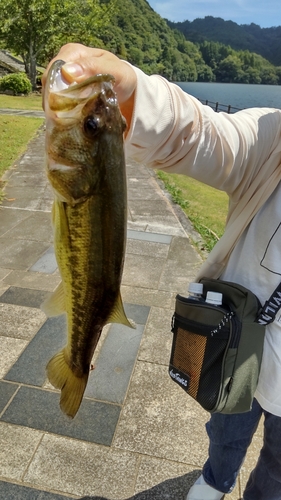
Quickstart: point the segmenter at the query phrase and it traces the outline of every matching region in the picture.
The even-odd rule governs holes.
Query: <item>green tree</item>
[[[30,79],[33,89],[36,85],[36,67],[38,59],[48,52],[48,47],[55,51],[62,42],[73,41],[83,41],[88,44],[93,32],[97,31],[109,21],[109,15],[115,0],[105,3],[98,0],[57,0],[1,0],[0,19],[0,39],[4,47],[21,56],[25,65],[26,72]]]
[[[229,55],[224,59],[222,60],[218,66],[216,73],[219,81],[228,83],[233,82],[239,82],[243,81],[243,72],[242,68],[241,63],[238,57],[234,55]]]
[[[208,65],[205,64],[197,65],[197,69],[198,81],[203,82],[213,82],[217,79],[216,78],[212,70]]]
[[[263,84],[272,85],[277,85],[279,81],[279,79],[277,75],[274,67],[266,67],[261,70],[261,79]]]
[[[260,71],[257,69],[253,67],[249,67],[245,72],[248,76],[248,83],[253,84],[260,84],[262,80],[260,75]]]
[[[279,67],[276,67],[276,74],[278,79],[278,83],[280,86],[281,82],[281,66],[277,66]]]

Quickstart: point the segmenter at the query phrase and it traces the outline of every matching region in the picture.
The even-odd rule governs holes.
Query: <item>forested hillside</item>
[[[163,19],[151,8],[146,0],[117,0],[117,10],[111,21],[111,25],[99,36],[106,47],[122,57],[135,64],[149,74],[158,73],[173,81],[209,81],[264,84],[281,84],[281,68],[275,66],[260,55],[251,50],[249,42],[246,49],[235,48],[229,43],[222,43],[219,39],[212,41],[187,36],[184,30],[174,29],[191,23],[179,23],[175,25]],[[218,27],[223,26],[225,32],[236,32],[236,40],[241,35],[239,26],[234,23],[221,25],[215,18],[211,18],[211,24]],[[253,36],[243,34],[249,41]]]
[[[202,20],[182,23],[175,25],[161,18],[150,6],[146,0],[58,0],[1,0],[0,19],[0,47],[10,50],[14,54],[22,57],[28,74],[34,88],[36,76],[36,65],[46,66],[49,61],[57,52],[62,44],[69,42],[77,42],[108,49],[144,70],[148,74],[157,73],[172,81],[208,81],[277,84],[281,84],[281,67],[275,66],[263,57],[251,49],[252,34],[245,35],[248,41],[247,48],[240,49],[229,42],[222,42],[219,36],[219,28],[224,27],[224,36],[231,31],[236,41],[240,36],[240,27],[234,23],[230,25],[210,17],[209,31],[203,34],[189,27],[199,25]],[[217,26],[217,38],[213,39],[215,27]],[[188,35],[185,28],[189,28]]]
[[[281,65],[281,26],[269,28],[263,28],[253,23],[249,25],[239,25],[232,21],[226,21],[220,18],[215,18],[211,16],[207,16],[202,19],[196,19],[191,22],[187,20],[183,22],[175,23],[167,21],[169,26],[182,32],[188,40],[197,43],[201,43],[205,41],[212,41],[219,42],[226,45],[230,45],[234,50],[246,50],[257,53],[275,65]]]
[[[249,41],[254,36],[244,35],[248,40],[247,49],[238,50],[229,43],[223,43],[218,39],[214,41],[197,40],[187,36],[183,30],[175,29],[183,22],[175,26],[155,13],[146,0],[117,0],[117,10],[111,20],[111,25],[99,35],[105,47],[138,66],[149,74],[158,73],[173,81],[209,81],[264,84],[281,84],[281,68],[275,66],[263,57],[251,50]],[[236,32],[236,40],[241,35],[239,26],[232,22],[224,24],[214,18],[210,18],[212,26],[223,27],[225,32]]]
[[[117,11],[111,19],[111,23],[99,36],[105,47],[113,51],[123,58],[135,64],[149,74],[156,73],[160,74],[171,80],[184,81],[196,81],[199,75],[211,75],[210,68],[205,64],[199,49],[196,45],[187,41],[182,33],[170,29],[164,19],[154,12],[146,0],[117,0]]]

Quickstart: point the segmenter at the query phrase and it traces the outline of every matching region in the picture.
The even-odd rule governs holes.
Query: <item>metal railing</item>
[[[202,104],[209,105],[214,111],[219,112],[223,111],[229,114],[234,113],[241,110],[243,108],[239,108],[229,105],[221,104],[218,102],[214,102],[207,100],[198,99]]]

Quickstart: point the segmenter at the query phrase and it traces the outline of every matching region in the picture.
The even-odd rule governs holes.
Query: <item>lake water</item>
[[[182,89],[195,97],[203,101],[207,100],[215,103],[218,102],[223,105],[241,109],[243,108],[256,107],[268,107],[281,108],[281,86],[263,85],[237,84],[212,83],[194,82],[183,82],[181,83],[177,83]]]

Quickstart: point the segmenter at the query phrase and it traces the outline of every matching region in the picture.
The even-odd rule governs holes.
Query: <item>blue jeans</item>
[[[256,400],[254,400],[252,410],[246,413],[230,415],[226,415],[217,413],[212,415],[206,427],[210,441],[209,450],[209,457],[203,468],[203,475],[206,482],[218,490],[229,494],[234,487],[239,470],[244,460],[248,447],[257,428],[260,418],[264,413],[264,443],[256,467],[251,473],[242,498],[248,500],[281,500],[281,418],[264,411]]]

